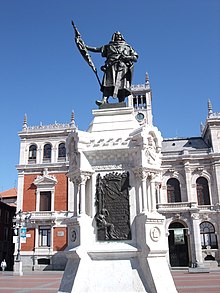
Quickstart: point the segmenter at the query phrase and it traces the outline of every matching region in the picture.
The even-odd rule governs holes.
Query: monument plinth
[[[70,165],[68,175],[74,186],[74,217],[68,222],[69,232],[69,245],[66,251],[68,261],[60,287],[59,292],[171,292],[177,292],[166,260],[167,244],[164,227],[164,217],[156,212],[156,198],[159,188],[161,177],[160,161],[161,135],[157,128],[152,125],[139,126],[131,107],[122,108],[106,108],[93,111],[94,117],[87,132],[83,132],[76,129],[69,136],[66,143]]]

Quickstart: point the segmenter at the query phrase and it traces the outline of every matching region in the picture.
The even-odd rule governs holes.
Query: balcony
[[[31,222],[40,221],[48,221],[52,222],[56,220],[57,220],[61,221],[67,219],[65,218],[69,218],[73,216],[73,212],[65,211],[33,211],[35,212],[31,212],[31,216],[30,218]]]
[[[199,205],[195,202],[175,202],[177,203],[173,203],[157,204],[157,206],[158,212],[163,213],[168,212],[180,212],[191,211],[196,209],[199,213],[199,211],[205,212],[203,211],[219,211],[219,206],[217,205]]]

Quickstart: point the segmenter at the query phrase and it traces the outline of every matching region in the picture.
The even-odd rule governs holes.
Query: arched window
[[[181,202],[181,198],[180,185],[178,180],[174,178],[170,178],[167,182],[167,199],[168,203],[170,203]]]
[[[209,246],[213,249],[217,249],[218,248],[217,241],[217,237],[215,233],[215,229],[213,225],[209,222],[205,221],[200,224],[200,230],[201,240],[201,244],[203,249],[207,248],[207,246]]]
[[[51,144],[45,144],[44,147],[43,157],[44,161],[50,161],[51,157],[51,148],[52,150]]]
[[[29,150],[29,154],[28,159],[31,160],[36,160],[37,146],[33,144],[34,145],[30,145]]]
[[[198,205],[210,205],[210,199],[208,183],[207,179],[203,177],[199,177],[196,181],[196,185],[197,195]]]
[[[58,147],[58,159],[65,159],[66,157],[66,150],[65,143],[60,143]]]

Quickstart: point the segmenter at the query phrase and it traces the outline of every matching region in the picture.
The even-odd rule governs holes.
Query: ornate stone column
[[[193,263],[197,263],[198,267],[202,267],[204,266],[203,262],[202,253],[200,233],[200,224],[199,213],[197,212],[193,212],[192,214],[191,212],[192,226],[192,230],[193,228],[192,235],[193,240],[192,247],[192,261]]]
[[[150,210],[151,212],[155,212],[156,210],[156,185],[155,180],[156,176],[155,173],[150,173],[148,177],[150,181],[150,200],[151,198],[150,203]]]
[[[74,216],[78,216],[80,212],[80,198],[79,194],[80,190],[80,185],[79,187],[81,180],[80,176],[75,176],[69,179],[71,180],[71,181],[74,185]]]
[[[140,191],[138,195],[139,197],[139,201],[140,209],[139,207],[140,212],[145,212],[149,210],[149,206],[147,192],[147,181],[148,173],[144,168],[140,167],[141,168],[135,168],[133,171],[136,177],[141,184],[140,183],[141,189],[141,193]]]
[[[43,159],[42,156],[42,146],[39,146],[37,150],[36,160],[36,164],[41,164]]]
[[[71,183],[71,181],[68,177],[68,211],[72,211],[76,210],[74,208],[74,185],[72,181]]]
[[[74,215],[77,216],[81,214],[85,214],[86,213],[85,209],[86,205],[86,194],[85,189],[87,180],[91,177],[92,173],[88,172],[81,172],[83,173],[78,173],[71,178],[71,180],[74,184]]]
[[[191,192],[192,185],[191,180],[191,171],[189,166],[189,162],[188,161],[184,163],[185,174],[186,180],[186,184],[187,196],[187,200],[190,202],[194,201],[194,199],[192,199]]]

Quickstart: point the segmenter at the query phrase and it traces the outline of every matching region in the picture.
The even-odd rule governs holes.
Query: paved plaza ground
[[[58,291],[63,272],[51,272],[47,271],[41,272],[27,272],[22,276],[16,276],[11,272],[0,272],[0,293],[29,293],[27,292],[35,293],[54,293]],[[190,274],[185,270],[174,270],[172,274],[179,293],[202,293],[204,292],[209,293],[216,292],[220,293],[220,270],[213,271],[209,273],[204,273]]]

